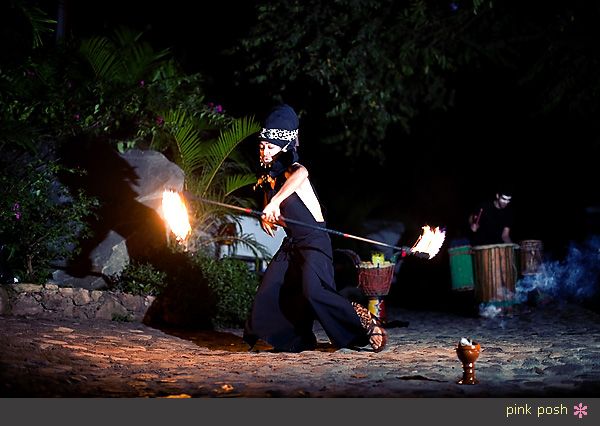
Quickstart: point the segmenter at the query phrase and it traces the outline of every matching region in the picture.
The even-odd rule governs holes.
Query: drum
[[[514,244],[497,244],[493,245],[472,246],[474,272],[475,278],[475,297],[479,303],[489,303],[499,307],[512,306],[515,301],[515,286],[517,278],[517,268],[515,258],[515,250],[518,246]]]
[[[470,245],[465,245],[461,246],[458,246],[448,249],[451,276],[452,290],[461,291],[468,291],[474,289],[474,280],[472,256],[472,249]]]
[[[342,295],[352,301],[363,303],[363,299],[368,300],[368,310],[382,321],[386,322],[386,314],[384,298],[388,293],[390,289],[396,264],[388,261],[378,266],[370,262],[362,262],[360,258],[354,251],[345,249],[335,249],[333,253],[334,275],[337,291]]]
[[[520,244],[520,272],[522,276],[532,275],[539,273],[543,262],[543,243],[539,240],[523,240]]]
[[[359,286],[365,296],[372,297],[379,297],[386,296],[390,289],[394,271],[395,263],[387,262],[381,265],[375,265],[371,262],[361,262],[359,269]]]
[[[388,294],[391,287],[395,266],[395,264],[387,261],[382,264],[374,264],[371,262],[361,262],[359,269],[359,287],[364,295],[369,299],[368,307],[369,311],[383,322],[387,322],[384,297]]]

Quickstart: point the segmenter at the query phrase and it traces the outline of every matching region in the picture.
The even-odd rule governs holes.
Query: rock
[[[73,303],[78,306],[82,306],[88,304],[92,301],[92,299],[88,290],[84,289],[76,289],[73,293]]]
[[[119,293],[104,292],[95,290],[91,292],[85,289],[44,286],[21,285],[18,289],[38,289],[34,292],[16,291],[5,286],[0,286],[0,315],[31,316],[42,318],[62,318],[124,320],[129,321],[142,322],[149,308],[156,298],[152,296],[141,296]]]
[[[31,284],[23,283],[21,284],[15,284],[10,287],[13,291],[20,293],[34,293],[39,292],[42,288],[42,286],[37,284]]]
[[[164,249],[166,245],[166,236],[161,208],[162,193],[166,188],[182,191],[185,177],[183,171],[159,152],[150,150],[131,150],[119,155],[112,147],[95,145],[86,147],[74,147],[71,162],[87,171],[87,178],[76,182],[88,193],[97,198],[101,204],[98,220],[93,227],[94,238],[83,243],[81,255],[69,262],[61,265],[54,271],[50,282],[62,287],[73,287],[91,290],[100,290],[109,288],[112,276],[120,273],[129,262],[130,257],[147,257],[154,250]]]
[[[109,320],[130,318],[129,312],[124,306],[120,304],[118,298],[111,294],[108,293],[104,295],[104,303],[102,303],[98,309],[95,314],[95,318],[98,319]]]
[[[13,299],[11,305],[12,309],[11,310],[12,315],[27,315],[34,316],[42,314],[44,311],[43,307],[33,294],[29,293],[19,293]]]

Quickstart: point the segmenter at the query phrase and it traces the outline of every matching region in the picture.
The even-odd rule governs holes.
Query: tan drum
[[[536,274],[540,272],[543,261],[543,243],[539,240],[523,240],[520,244],[520,272],[523,276]]]
[[[515,300],[515,286],[517,278],[517,268],[515,258],[515,250],[518,246],[514,244],[497,244],[493,245],[472,246],[473,261],[473,265],[475,277],[475,297],[479,303],[491,303],[499,307],[513,305]]]

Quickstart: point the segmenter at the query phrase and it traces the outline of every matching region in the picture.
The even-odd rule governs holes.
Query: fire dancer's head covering
[[[272,109],[265,121],[262,129],[259,135],[259,139],[267,141],[281,147],[283,151],[295,150],[298,142],[298,134],[299,120],[297,115],[293,108],[286,104],[281,104]]]
[[[262,165],[262,176],[259,180],[257,186],[276,178],[282,174],[293,164],[299,160],[299,156],[297,151],[298,141],[299,118],[293,108],[286,104],[280,104],[272,109],[265,120],[264,125],[259,134],[259,141],[266,141],[282,148],[282,150],[274,157],[272,162]]]

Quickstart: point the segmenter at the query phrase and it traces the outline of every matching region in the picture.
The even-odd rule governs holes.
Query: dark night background
[[[507,183],[513,187],[516,219],[512,240],[542,239],[547,255],[560,260],[571,242],[583,242],[590,235],[600,233],[598,214],[600,199],[596,185],[599,147],[596,121],[559,108],[545,114],[537,114],[539,98],[530,85],[525,88],[519,84],[520,68],[495,68],[490,66],[455,74],[452,81],[456,88],[455,106],[446,111],[419,114],[410,134],[390,132],[389,139],[402,138],[401,143],[388,144],[383,165],[369,158],[352,159],[339,156],[330,147],[319,144],[318,118],[310,114],[301,122],[302,140],[301,152],[329,215],[329,227],[358,235],[362,231],[353,210],[360,210],[362,217],[400,220],[407,226],[400,244],[411,245],[423,224],[446,226],[449,239],[459,236],[466,228],[467,213],[475,203],[493,196],[496,183]],[[70,31],[80,37],[105,33],[119,24],[146,31],[147,39],[158,48],[169,47],[188,72],[201,72],[206,78],[205,89],[209,100],[222,105],[234,116],[252,114],[261,119],[273,102],[243,81],[233,84],[235,64],[232,58],[222,53],[254,25],[254,1],[195,2],[175,0],[163,3],[106,0],[69,2],[67,23]],[[400,284],[409,292],[411,287],[430,286],[440,295],[448,284],[448,256],[443,250],[438,257],[427,262],[415,258],[406,262]],[[305,111],[319,110],[319,99],[307,100],[298,93],[287,93],[286,101],[296,107],[297,100]],[[352,242],[333,237],[334,248],[350,247],[365,250]],[[578,35],[584,43],[592,36],[586,24]],[[51,16],[55,14],[56,1],[46,1],[45,8]],[[529,6],[543,17],[545,1]],[[520,52],[521,61],[527,61],[527,52]],[[590,105],[598,102],[590,92]],[[549,79],[555,70],[547,69]]]

